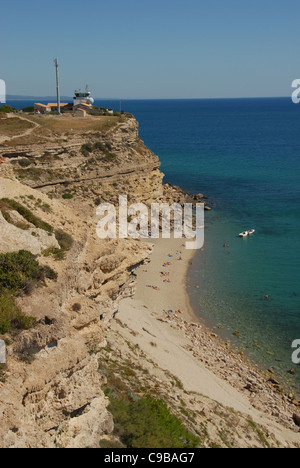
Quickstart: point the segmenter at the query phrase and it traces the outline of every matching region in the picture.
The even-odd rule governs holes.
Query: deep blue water
[[[272,367],[300,391],[300,367],[294,377],[289,376],[288,371],[296,367],[291,360],[291,344],[296,339],[300,339],[300,251],[299,243],[300,223],[300,106],[294,105],[289,98],[276,99],[122,101],[122,108],[128,112],[132,112],[140,123],[140,135],[145,142],[160,158],[167,181],[181,186],[190,192],[207,194],[215,209],[206,215],[206,236],[204,250],[197,253],[188,278],[188,288],[193,306],[197,314],[211,325],[220,327],[220,333],[266,368]],[[256,228],[256,233],[252,238],[242,239],[236,237],[240,232],[252,228]],[[97,105],[120,109],[120,101],[98,101]],[[238,339],[232,335],[237,329],[241,335]],[[270,295],[268,301],[262,300],[266,294]],[[29,105],[23,102],[18,107]]]

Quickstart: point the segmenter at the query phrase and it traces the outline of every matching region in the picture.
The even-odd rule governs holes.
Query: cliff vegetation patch
[[[178,418],[171,413],[167,405],[161,400],[149,396],[136,401],[120,400],[116,398],[111,398],[111,403],[108,409],[113,413],[116,429],[123,444],[128,448],[195,448],[199,446],[200,440],[186,429]]]
[[[114,434],[115,440],[111,441],[105,440],[99,442],[102,448],[112,448],[116,447],[116,440],[121,442],[123,448],[195,448],[201,446],[201,439],[187,428],[183,423],[179,417],[172,413],[169,407],[159,394],[149,387],[142,389],[142,385],[138,376],[138,368],[134,368],[131,362],[127,361],[122,365],[117,364],[117,362],[108,360],[107,362],[101,361],[101,366],[105,367],[101,370],[107,378],[107,385],[105,389],[105,394],[110,399],[110,404],[108,408],[114,418],[115,429]],[[145,379],[149,381],[149,376],[145,374]],[[109,346],[106,350],[110,351]]]
[[[46,257],[52,255],[57,261],[64,260],[67,252],[72,248],[74,241],[74,240],[71,235],[70,235],[61,229],[59,229],[55,231],[55,236],[57,241],[58,241],[60,248],[58,249],[54,247],[52,248],[47,249],[42,253]]]
[[[19,294],[31,294],[34,288],[44,285],[46,278],[54,280],[57,278],[57,274],[50,267],[40,265],[33,254],[27,251],[21,250],[22,251],[12,253],[0,254],[0,334],[4,334],[10,332],[12,328],[23,329],[30,329],[35,323],[35,319],[31,317],[24,315],[15,304],[15,296]]]
[[[9,211],[13,210],[18,212],[27,222],[35,226],[36,228],[41,229],[49,233],[53,233],[53,228],[47,223],[43,221],[32,213],[32,212],[21,204],[16,201],[11,199],[4,198],[0,200],[0,209],[3,215],[7,222],[11,222]],[[21,226],[16,226],[19,227]]]

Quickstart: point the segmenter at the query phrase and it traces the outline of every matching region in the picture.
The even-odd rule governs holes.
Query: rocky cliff
[[[0,447],[99,447],[100,436],[113,430],[112,417],[107,410],[108,402],[101,389],[106,378],[98,372],[99,351],[106,345],[105,331],[106,324],[117,311],[120,299],[134,293],[134,268],[149,257],[150,248],[138,241],[128,240],[119,241],[99,240],[96,234],[96,205],[102,201],[114,202],[120,194],[129,193],[132,200],[148,202],[163,198],[162,175],[158,158],[146,148],[138,136],[138,123],[131,117],[120,119],[103,129],[56,136],[49,133],[39,141],[41,125],[32,127],[34,131],[13,140],[7,139],[1,149],[2,162],[0,166],[0,200],[12,200],[19,205],[1,204],[0,217],[1,240],[0,251],[5,253],[24,249],[38,256],[39,263],[52,268],[57,274],[57,280],[47,280],[43,287],[36,288],[28,295],[20,293],[16,299],[18,307],[27,315],[35,319],[35,326],[27,330],[15,330],[2,336],[7,344],[7,366],[2,366],[0,389],[0,412],[1,416]],[[56,256],[60,249],[55,233],[59,229],[72,238],[72,246],[66,255]],[[19,206],[53,228],[50,233],[30,223]]]
[[[63,127],[62,133],[58,135],[54,133],[43,137],[39,136],[38,130],[34,127],[33,134],[38,133],[32,143],[29,138],[6,141],[2,150],[2,154],[11,164],[18,180],[53,197],[60,197],[65,194],[71,194],[80,204],[84,202],[92,206],[100,201],[116,202],[119,194],[127,193],[135,201],[149,202],[162,198],[163,192],[162,180],[163,174],[159,171],[160,163],[158,157],[151,152],[144,144],[138,135],[138,122],[131,116],[107,119],[105,127],[84,128],[84,118],[82,124],[83,128],[75,130]]]

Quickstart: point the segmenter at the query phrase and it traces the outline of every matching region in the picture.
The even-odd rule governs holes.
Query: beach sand
[[[141,266],[137,272],[138,276],[136,295],[134,299],[141,302],[159,314],[170,310],[182,312],[182,316],[186,319],[195,319],[194,314],[189,303],[189,299],[185,286],[186,276],[189,264],[191,262],[195,252],[185,248],[185,239],[160,239],[149,242],[155,246],[153,252],[150,264]],[[158,287],[159,291],[152,288],[153,287]]]
[[[271,432],[279,443],[285,446],[300,443],[300,436],[292,422],[293,408],[272,390],[271,384],[265,383],[259,374],[245,363],[242,356],[237,356],[226,348],[212,332],[206,329],[197,319],[190,305],[186,287],[186,274],[194,252],[185,249],[184,239],[146,241],[155,245],[149,264],[140,266],[137,272],[137,290],[134,298],[121,300],[117,322],[112,322],[111,329],[142,350],[148,361],[155,363],[155,369],[160,369],[159,376],[163,382],[164,375],[171,373],[181,382],[186,392],[194,392],[225,407],[240,413]],[[247,383],[254,386],[257,382],[262,394],[242,389]],[[272,408],[277,407],[276,413]],[[162,277],[161,272],[167,275]],[[125,325],[120,326],[119,321]]]

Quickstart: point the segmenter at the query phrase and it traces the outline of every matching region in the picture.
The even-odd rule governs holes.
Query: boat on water
[[[255,233],[255,230],[254,229],[250,229],[252,230],[245,231],[239,234],[239,237],[249,237],[247,236],[251,235]]]

